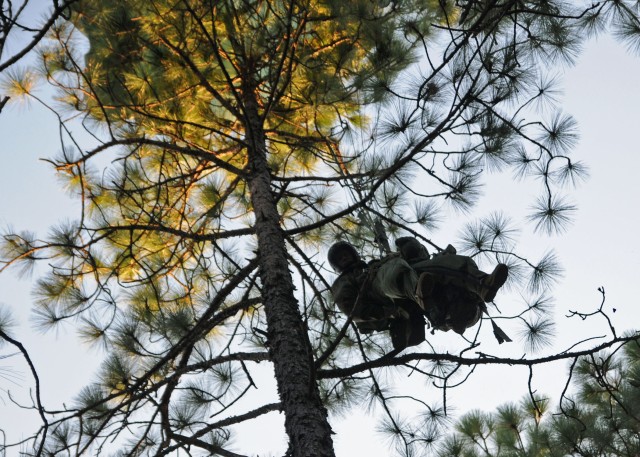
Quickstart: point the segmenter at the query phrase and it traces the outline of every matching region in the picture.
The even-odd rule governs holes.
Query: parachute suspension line
[[[358,217],[362,225],[373,228],[374,234],[374,241],[380,250],[381,257],[391,253],[388,237],[382,220],[378,217],[373,220],[366,207],[358,211]],[[347,187],[352,199],[354,203],[360,201],[364,198],[360,182],[350,174],[338,145],[335,143],[327,141],[327,144],[335,159],[338,165],[341,175],[345,177],[351,183]]]

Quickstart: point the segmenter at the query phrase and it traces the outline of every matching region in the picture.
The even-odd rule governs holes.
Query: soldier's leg
[[[475,262],[470,257],[464,257],[466,260],[466,265],[465,267],[469,275],[473,277],[476,283],[479,283],[479,287],[475,287],[474,293],[475,292],[482,298],[484,302],[489,302],[494,300],[497,292],[504,284],[508,276],[508,267],[504,264],[498,264],[494,269],[492,273],[488,274],[480,270]]]
[[[387,258],[381,263],[376,272],[372,286],[377,293],[384,295],[392,299],[405,299],[416,300],[415,293],[418,280],[418,275],[414,269],[404,260],[398,256]]]
[[[426,272],[420,274],[417,284],[415,293],[416,297],[416,302],[419,304],[423,311],[427,310],[429,296],[430,298],[432,294],[437,281],[436,276]]]
[[[425,326],[424,319],[421,314],[414,315],[407,319],[399,318],[390,320],[389,330],[394,350],[399,351],[411,346],[415,346],[421,344],[425,339]]]
[[[478,295],[486,302],[493,300],[498,290],[506,281],[508,274],[508,270],[507,266],[503,264],[499,264],[490,275],[480,270],[475,262],[469,257],[452,254],[445,254],[436,256],[428,261],[425,261],[414,264],[414,268],[419,272],[437,274],[444,278],[445,283],[462,287]]]
[[[494,269],[492,273],[483,278],[482,283],[483,288],[479,295],[485,302],[489,302],[493,301],[499,288],[503,286],[507,279],[508,275],[508,267],[504,264],[498,264]]]

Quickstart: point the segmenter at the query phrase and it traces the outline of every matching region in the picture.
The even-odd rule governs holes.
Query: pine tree
[[[462,417],[455,427],[457,433],[448,437],[439,452],[441,456],[470,456],[475,455],[500,456],[555,457],[582,456],[632,457],[640,454],[640,441],[638,433],[640,429],[640,385],[638,381],[640,373],[640,347],[637,340],[624,345],[616,352],[602,352],[583,357],[571,366],[569,377],[572,381],[572,395],[563,394],[559,408],[553,415],[549,409],[549,401],[541,398],[527,397],[519,405],[511,404],[501,406],[493,413],[471,412]]]
[[[67,20],[57,22],[40,52],[38,75],[59,92],[51,109],[60,115],[63,151],[51,162],[83,204],[80,220],[55,227],[47,240],[25,232],[4,235],[2,262],[24,268],[45,258],[51,270],[37,281],[35,315],[44,330],[71,320],[84,340],[107,350],[97,381],[82,391],[71,408],[51,415],[52,423],[33,437],[35,453],[41,444],[47,453],[103,453],[116,443],[122,455],[164,455],[181,449],[233,456],[232,426],[275,411],[283,411],[290,455],[334,455],[327,412],[345,410],[365,400],[380,405],[399,455],[430,451],[445,407],[426,406],[426,424],[406,423],[381,374],[387,366],[402,371],[413,360],[417,371],[447,388],[469,367],[488,362],[488,358],[463,358],[480,335],[465,341],[459,356],[434,350],[389,357],[390,343],[384,334],[361,335],[334,308],[327,290],[334,276],[323,260],[326,245],[346,237],[372,259],[383,252],[378,225],[391,235],[413,233],[436,250],[440,247],[424,235],[436,222],[443,203],[464,211],[472,209],[486,171],[512,170],[517,176],[536,176],[543,185],[530,220],[542,232],[562,231],[575,208],[561,192],[585,177],[585,166],[568,155],[576,140],[574,120],[553,108],[555,91],[549,65],[574,59],[586,31],[597,32],[612,22],[618,35],[636,49],[640,40],[637,2],[603,2],[582,8],[549,1],[276,1],[254,0],[194,1],[113,0],[73,3]],[[470,222],[458,248],[471,256],[508,262],[514,281],[523,280],[534,295],[546,290],[560,269],[552,252],[534,262],[517,253],[511,221],[502,214]],[[548,301],[539,298],[510,318],[524,323],[532,349],[545,342],[551,326],[544,313]],[[267,401],[252,393],[254,364],[268,361],[273,367],[279,398]],[[12,97],[33,97],[29,85],[21,84],[34,73],[5,80]],[[635,338],[614,336],[604,347]],[[491,363],[525,363],[520,359],[493,359]],[[241,399],[251,399],[252,409],[243,409]]]
[[[24,0],[18,4],[0,2],[0,73],[20,62],[25,56],[29,56],[37,45],[45,39],[47,33],[60,18],[64,16],[65,12],[76,0],[54,1],[52,10],[43,17],[34,18],[30,11],[34,2]],[[9,99],[5,94],[0,100],[0,112]],[[21,44],[16,47],[16,42]]]

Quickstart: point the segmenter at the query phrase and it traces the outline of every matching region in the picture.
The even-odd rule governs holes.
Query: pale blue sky
[[[559,330],[556,349],[564,349],[580,335],[594,335],[594,328],[577,321],[566,322],[562,316],[570,309],[593,310],[601,303],[596,287],[604,286],[607,292],[607,308],[617,307],[613,322],[619,330],[640,327],[640,310],[635,287],[639,268],[637,235],[640,218],[638,214],[640,155],[638,137],[640,123],[640,58],[628,55],[622,47],[608,38],[589,44],[576,67],[567,71],[564,81],[563,109],[578,120],[581,140],[573,155],[590,165],[591,178],[571,195],[579,208],[574,224],[565,235],[548,238],[523,231],[522,246],[534,259],[554,246],[566,270],[565,276],[555,291]],[[75,215],[73,202],[62,192],[50,166],[37,159],[54,155],[60,150],[55,117],[33,104],[29,107],[12,106],[0,115],[0,222],[2,228],[26,229],[44,235],[52,224]],[[56,335],[35,333],[29,323],[30,281],[3,272],[0,276],[0,302],[11,307],[21,325],[14,333],[27,347],[40,373],[45,406],[55,407],[72,397],[89,378],[95,353],[89,352],[63,331]],[[483,368],[462,388],[449,394],[458,412],[473,407],[492,409],[500,402],[519,399],[524,393],[527,373],[520,368]],[[352,455],[387,456],[386,448],[374,431],[376,423],[354,412],[346,421],[335,421],[337,455],[346,457]],[[504,191],[512,184],[509,176],[495,179],[487,188],[480,216],[498,208],[512,214],[524,214],[538,189],[536,183],[522,184],[515,190]],[[10,433],[10,442],[28,434],[36,416],[10,407],[6,393],[0,392],[0,427]],[[0,380],[0,389],[10,389],[22,402],[28,399],[27,386],[32,386],[32,378],[21,360],[17,358],[0,361],[14,367],[24,377],[24,387]],[[565,366],[561,362],[540,373],[536,378],[541,390],[557,396]],[[256,441],[255,453],[270,449],[277,453],[284,449],[283,437],[277,433],[269,433]],[[492,341],[483,342],[483,350],[504,355],[520,355],[520,345],[498,346]],[[516,290],[498,301],[503,309],[520,300]],[[447,339],[441,334],[431,338],[436,346],[443,347]],[[430,400],[439,394],[436,390],[425,386],[425,399]],[[451,220],[446,223],[446,230],[460,226],[461,220]],[[441,232],[438,241],[444,244],[449,241]],[[278,421],[272,413],[264,422]],[[607,326],[601,325],[598,333],[603,335]],[[0,348],[0,354],[7,351],[7,346]]]

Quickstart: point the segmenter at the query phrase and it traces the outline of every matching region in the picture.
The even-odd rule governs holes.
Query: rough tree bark
[[[294,293],[294,287],[286,255],[285,239],[271,185],[271,177],[267,160],[267,144],[254,88],[246,84],[244,91],[245,128],[248,151],[248,183],[255,216],[255,229],[257,236],[259,255],[259,273],[262,284],[262,295],[267,321],[269,348],[285,419],[285,429],[290,441],[287,454],[296,457],[330,457],[335,455],[331,437],[332,431],[327,418],[327,412],[321,401],[317,385],[310,341]]]

